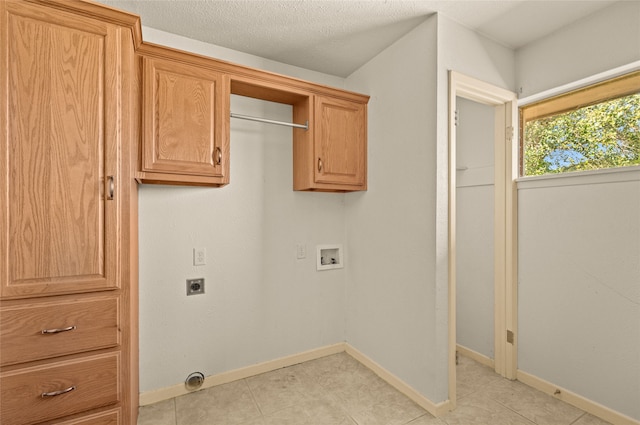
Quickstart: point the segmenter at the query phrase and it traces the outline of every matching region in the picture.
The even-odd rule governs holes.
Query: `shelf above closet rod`
[[[232,113],[230,115],[231,118],[235,118],[247,120],[260,122],[270,124],[280,125],[303,129],[307,131],[309,127],[308,123],[308,119],[304,124],[299,124],[280,121],[244,115]]]

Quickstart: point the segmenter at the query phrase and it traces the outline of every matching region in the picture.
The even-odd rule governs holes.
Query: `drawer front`
[[[1,308],[0,313],[2,320],[0,324],[0,344],[2,348],[1,365],[7,365],[20,363],[115,346],[119,343],[118,320],[118,298],[114,297],[79,299],[58,302],[36,303]]]
[[[28,425],[54,419],[119,402],[119,392],[118,383],[120,354],[116,352],[71,361],[52,363],[47,365],[17,370],[0,375],[0,422],[4,425]],[[54,395],[57,391],[62,394]]]
[[[85,416],[71,420],[62,422],[56,422],[57,425],[120,425],[120,410],[109,410],[110,411]]]

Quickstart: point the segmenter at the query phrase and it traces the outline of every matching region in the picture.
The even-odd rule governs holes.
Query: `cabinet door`
[[[315,134],[314,138],[315,158],[315,182],[351,186],[348,190],[366,190],[366,104],[358,103],[325,97],[317,96],[315,104]]]
[[[224,124],[228,114],[228,108],[223,107],[225,96],[228,90],[221,74],[201,68],[163,59],[143,57],[144,96],[143,105],[143,128],[142,171],[185,175],[217,177],[225,178],[228,164],[228,143]]]
[[[0,274],[1,295],[6,298],[90,291],[117,287],[117,280],[118,182],[117,156],[120,134],[118,130],[118,84],[119,79],[118,40],[121,30],[113,25],[24,2],[2,1],[0,5],[0,169]]]

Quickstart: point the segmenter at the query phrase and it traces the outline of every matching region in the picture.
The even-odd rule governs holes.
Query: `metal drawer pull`
[[[216,148],[216,163],[217,165],[221,165],[222,161],[222,152],[220,148]]]
[[[46,392],[41,394],[41,398],[53,397],[68,393],[76,389],[75,385],[70,387],[66,389],[52,392]]]
[[[318,172],[322,172],[323,166],[322,160],[319,157],[318,159]]]
[[[70,326],[65,328],[51,329],[45,329],[40,332],[43,334],[54,334],[71,331],[76,329],[76,328],[75,324],[74,326]]]
[[[107,176],[107,200],[113,200],[114,198],[115,189],[114,176]]]

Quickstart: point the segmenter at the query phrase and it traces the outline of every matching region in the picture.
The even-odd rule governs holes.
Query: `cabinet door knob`
[[[112,200],[114,199],[115,185],[114,180],[114,176],[107,176],[107,200]]]
[[[54,334],[71,331],[76,329],[76,326],[68,326],[70,327],[51,329],[44,329],[40,332],[43,334]]]
[[[68,393],[75,390],[77,388],[74,386],[72,386],[63,390],[62,390],[50,392],[45,392],[41,394],[41,398],[53,397]]]
[[[318,172],[322,172],[323,164],[321,158],[318,158]]]
[[[215,151],[216,153],[216,163],[217,165],[221,165],[222,161],[222,153],[221,148],[217,147]]]

